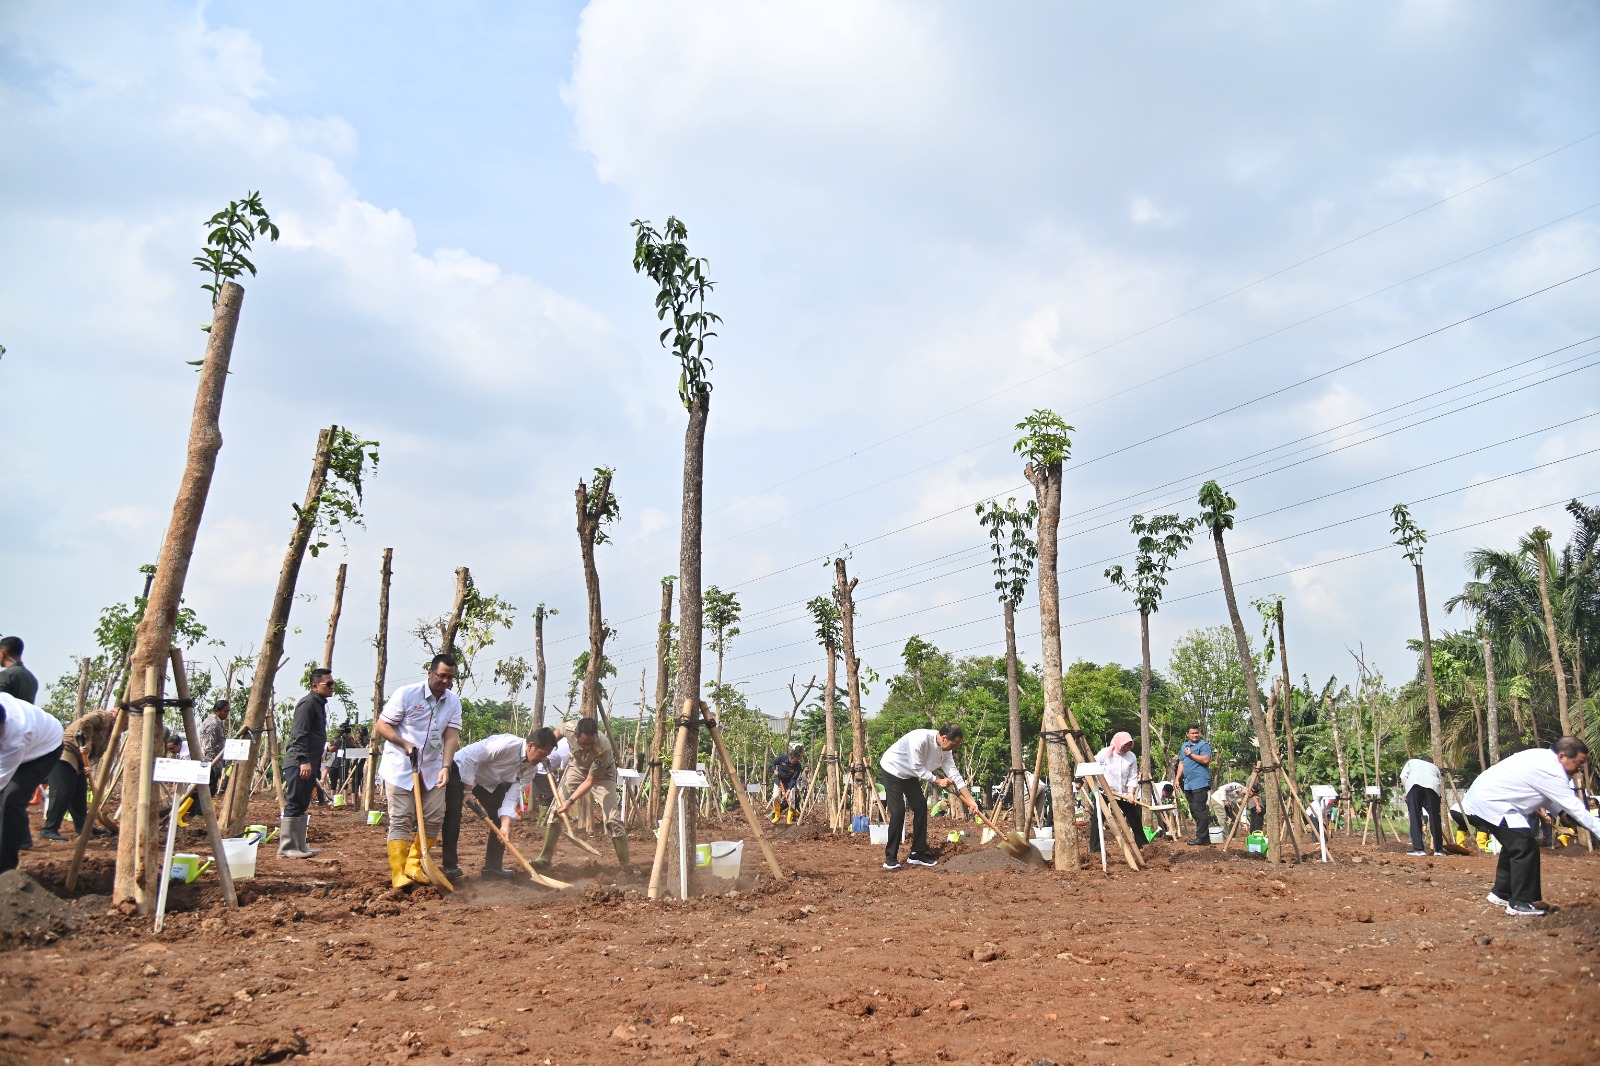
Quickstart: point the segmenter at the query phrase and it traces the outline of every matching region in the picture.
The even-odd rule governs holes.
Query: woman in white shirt
[[[1137,757],[1132,753],[1133,741],[1128,732],[1119,732],[1113,736],[1110,744],[1096,755],[1096,761],[1104,770],[1104,781],[1133,832],[1137,844],[1142,849],[1146,842],[1142,821],[1142,809],[1138,802],[1139,785]],[[1091,852],[1099,847],[1099,826],[1097,820],[1091,819]]]

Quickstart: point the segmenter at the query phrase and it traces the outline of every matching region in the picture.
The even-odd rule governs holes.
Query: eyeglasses
[[[445,674],[434,671],[431,676],[445,684],[453,684],[456,679],[456,674]]]

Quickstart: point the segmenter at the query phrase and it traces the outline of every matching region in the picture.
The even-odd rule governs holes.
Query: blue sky
[[[583,640],[572,488],[595,465],[615,466],[624,519],[599,564],[626,704],[650,655],[658,577],[674,571],[683,418],[644,282],[630,270],[631,219],[681,216],[716,281],[715,393],[707,460],[706,579],[739,590],[748,617],[726,672],[772,711],[787,710],[782,685],[821,670],[797,604],[828,587],[822,559],[851,545],[865,661],[887,675],[912,632],[952,650],[997,651],[1001,634],[971,503],[1022,491],[1010,427],[1036,405],[1059,409],[1077,428],[1062,556],[1067,658],[1136,662],[1137,622],[1099,573],[1129,547],[1128,513],[1193,509],[1194,489],[1222,463],[1277,449],[1216,473],[1240,500],[1235,576],[1289,599],[1295,673],[1346,675],[1357,642],[1394,679],[1408,674],[1415,601],[1398,549],[1335,562],[1389,540],[1385,509],[1402,499],[1437,537],[1428,556],[1437,625],[1466,549],[1544,524],[1567,533],[1557,500],[1600,492],[1599,370],[1600,242],[1600,26],[1590,5],[1343,4],[1096,7],[886,3],[660,5],[601,2],[585,5],[204,4],[7,5],[0,26],[0,364],[10,456],[0,628],[24,635],[35,672],[53,679],[85,651],[97,609],[136,590],[138,565],[154,559],[179,472],[206,307],[191,266],[206,215],[256,188],[284,227],[249,284],[224,412],[225,441],[187,596],[231,653],[256,646],[318,426],[338,421],[384,445],[362,532],[304,568],[289,661],[317,653],[337,562],[352,566],[336,668],[361,692],[370,684],[379,554],[395,547],[394,631],[448,608],[455,566],[526,610],[542,600],[563,611],[548,628],[555,691]],[[1177,574],[1154,630],[1157,663],[1184,629],[1226,621],[1208,549]],[[396,635],[389,683],[404,683],[419,648]],[[526,619],[485,655],[532,654]],[[1019,624],[1037,658],[1033,597]]]

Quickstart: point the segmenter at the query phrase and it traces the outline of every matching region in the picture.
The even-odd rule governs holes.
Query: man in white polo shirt
[[[1434,855],[1440,855],[1444,852],[1441,819],[1441,794],[1442,778],[1440,770],[1427,758],[1419,757],[1408,760],[1403,766],[1399,778],[1407,806],[1411,850],[1407,853],[1412,856],[1424,856],[1423,818],[1427,819],[1431,831]]]
[[[20,849],[29,836],[28,806],[35,792],[45,781],[61,755],[64,731],[58,720],[33,704],[6,692],[0,692],[0,874],[17,867]]]
[[[907,861],[915,865],[931,867],[937,863],[927,841],[928,808],[922,782],[931,781],[944,789],[954,784],[968,809],[976,814],[978,806],[956,766],[952,753],[964,738],[964,731],[958,725],[946,724],[937,729],[915,729],[900,738],[886,750],[880,761],[880,782],[885,789],[888,818],[888,837],[883,868],[887,870],[901,870],[898,853],[904,826],[905,811],[909,804],[913,814],[913,842]]]
[[[425,825],[421,828],[427,848],[437,840],[445,812],[445,792],[462,722],[462,704],[451,688],[458,674],[454,658],[443,654],[434,656],[424,682],[403,687],[391,696],[375,723],[376,732],[387,742],[379,769],[386,787],[388,832],[387,844],[392,884],[397,889],[428,882],[421,869],[421,853],[413,838],[418,833],[413,785],[413,753],[417,757],[423,791],[422,804]]]
[[[498,734],[460,748],[454,759],[447,788],[442,843],[445,876],[453,879],[461,874],[458,859],[458,843],[462,809],[468,788],[486,811],[496,812],[502,832],[509,838],[512,823],[517,817],[523,784],[533,776],[536,766],[544,761],[557,743],[553,729],[541,728],[526,738],[511,734]],[[504,848],[499,838],[490,832],[481,876],[485,878],[509,877],[513,874],[502,866]]]
[[[1569,780],[1589,762],[1588,745],[1579,738],[1564,735],[1549,749],[1529,749],[1506,757],[1480,774],[1469,789],[1462,806],[1471,824],[1495,837],[1501,848],[1493,889],[1486,897],[1491,903],[1504,905],[1509,916],[1542,916],[1546,911],[1537,905],[1542,898],[1538,835],[1528,818],[1542,806],[1563,811],[1592,834],[1600,835],[1600,820],[1581,804]]]

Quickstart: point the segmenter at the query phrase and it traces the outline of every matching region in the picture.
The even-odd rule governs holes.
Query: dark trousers
[[[1264,800],[1261,806],[1248,806],[1248,824],[1251,832],[1261,832],[1264,828]]]
[[[1411,847],[1412,851],[1424,851],[1422,820],[1425,814],[1430,825],[1434,853],[1444,852],[1441,819],[1441,805],[1439,792],[1419,785],[1409,788],[1406,797]]]
[[[316,794],[319,768],[313,764],[310,778],[301,778],[299,763],[283,766],[282,773],[284,780],[284,806],[282,814],[283,818],[295,818],[305,815]]]
[[[444,800],[446,804],[441,836],[444,864],[447,868],[458,866],[458,840],[465,798],[465,788],[456,765],[452,762]],[[491,818],[495,818],[509,788],[509,784],[503,784],[492,790],[479,786],[474,786],[473,795]],[[501,869],[505,849],[497,835],[490,831],[486,847],[484,869],[489,870]]]
[[[59,833],[64,816],[70,813],[74,823],[75,833],[86,832],[88,782],[86,775],[76,769],[68,762],[59,759],[48,775],[49,800],[43,830]]]
[[[1542,897],[1538,835],[1535,829],[1509,827],[1503,821],[1498,825],[1492,825],[1476,815],[1469,817],[1472,825],[1492,835],[1499,843],[1501,848],[1493,889],[1497,896],[1510,902],[1537,903]]]
[[[921,780],[917,778],[901,778],[881,770],[879,780],[886,792],[885,804],[888,816],[888,836],[885,853],[885,862],[897,863],[900,842],[903,835],[905,815],[908,805],[913,815],[913,837],[911,855],[923,855],[929,852],[927,837],[928,813],[927,803]]]
[[[43,756],[21,763],[17,768],[11,780],[0,794],[0,874],[16,868],[20,849],[24,841],[31,839],[28,818],[28,805],[36,790],[44,783],[59,760],[62,746],[57,745],[55,749]]]
[[[1196,824],[1196,841],[1210,843],[1210,821],[1208,805],[1209,786],[1196,789],[1185,789],[1184,793],[1192,816]]]
[[[1116,798],[1115,803],[1121,811],[1133,834],[1138,847],[1142,849],[1145,845],[1146,839],[1143,831],[1142,810],[1138,803]],[[1099,820],[1091,815],[1090,824],[1090,841],[1089,848],[1092,852],[1100,849],[1100,841]]]

